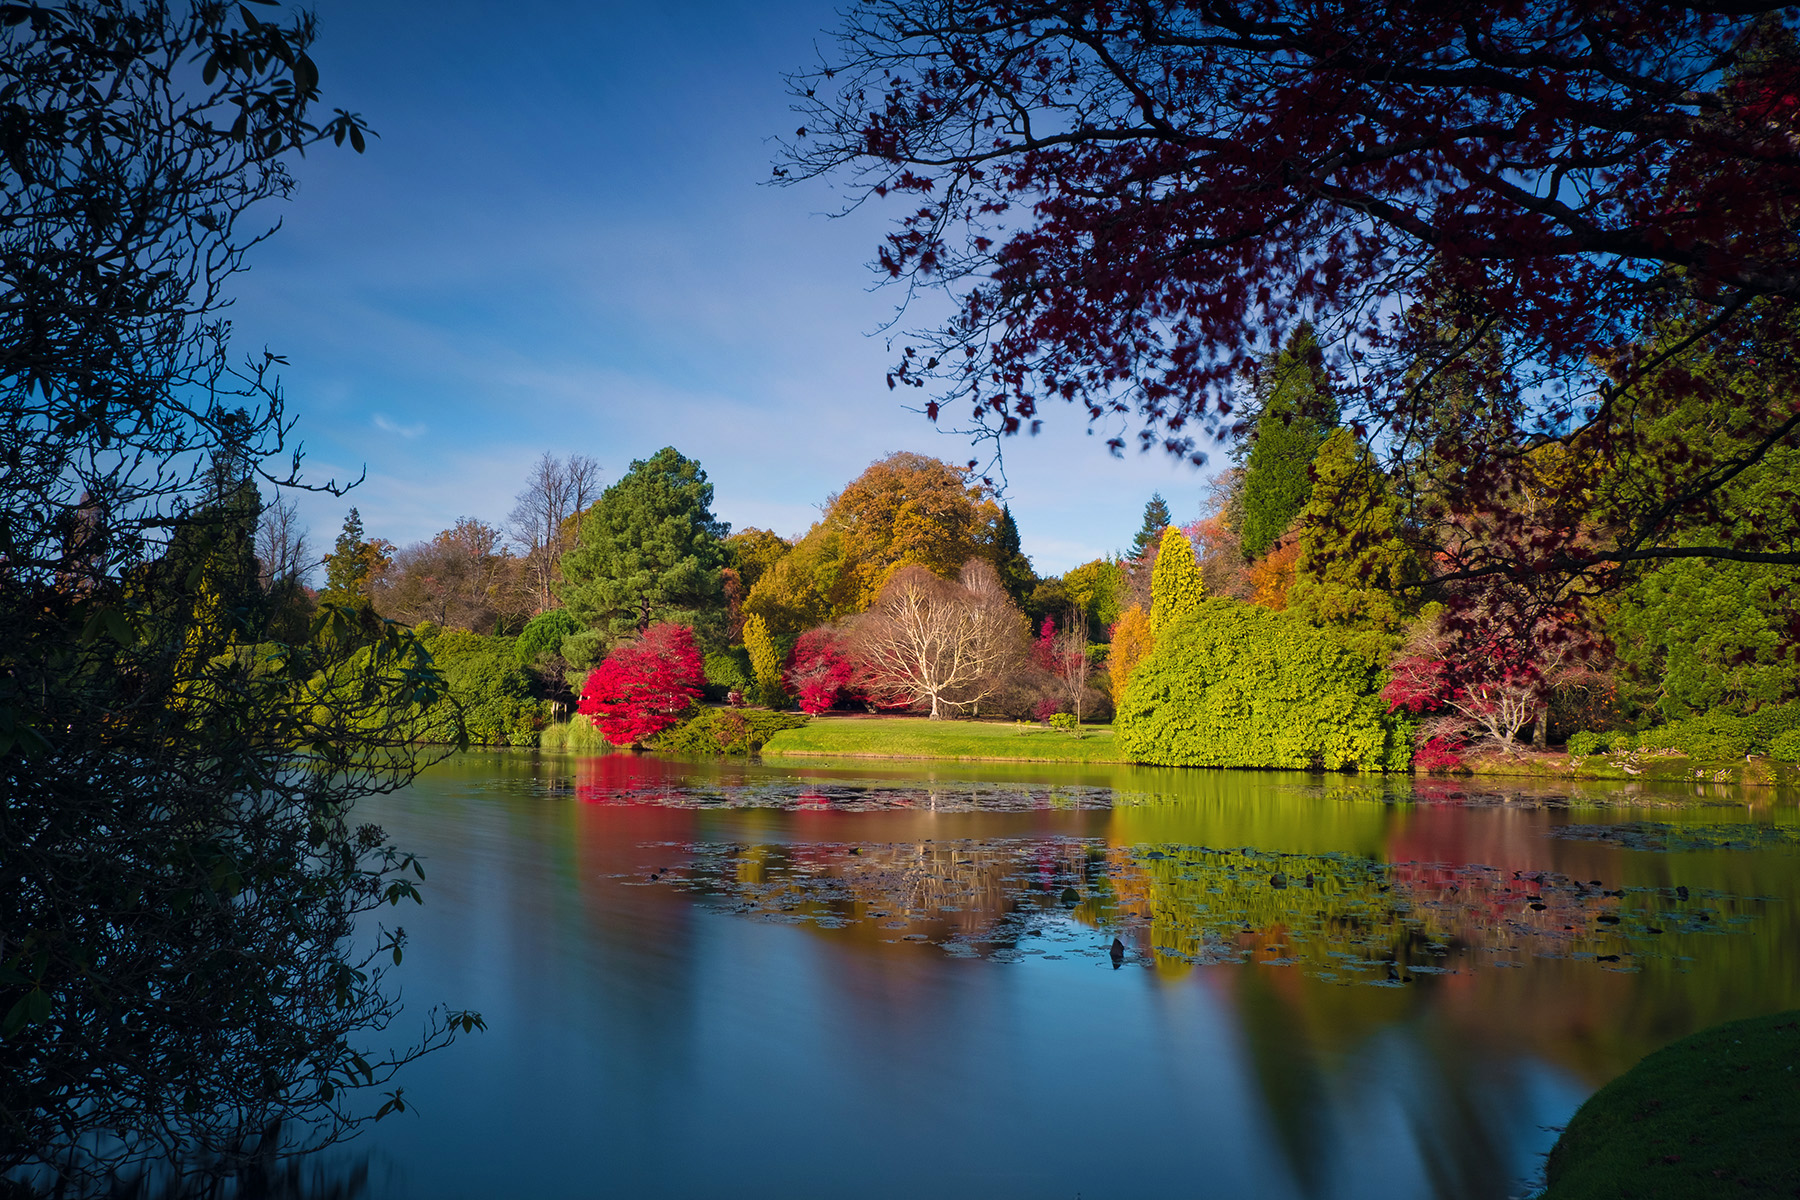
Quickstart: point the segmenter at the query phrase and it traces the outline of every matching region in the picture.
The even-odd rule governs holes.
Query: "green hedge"
[[[1363,632],[1316,627],[1296,615],[1229,600],[1206,600],[1194,615],[1166,631],[1132,675],[1114,720],[1120,747],[1129,760],[1153,765],[1404,771],[1410,766],[1412,723],[1388,711],[1378,695],[1385,682],[1385,643]]]
[[[757,751],[779,731],[805,726],[810,719],[805,715],[756,710],[724,708],[705,708],[687,722],[659,735],[653,745],[657,753],[679,755],[748,755]]]
[[[1740,760],[1749,755],[1767,755],[1793,762],[1800,756],[1800,701],[1793,701],[1740,716],[1722,712],[1709,712],[1639,732],[1580,732],[1568,738],[1568,753],[1578,755],[1637,750],[1679,752],[1697,760],[1718,762]]]

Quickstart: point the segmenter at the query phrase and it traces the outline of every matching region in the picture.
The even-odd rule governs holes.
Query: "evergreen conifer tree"
[[[642,631],[658,621],[689,625],[705,644],[723,633],[725,601],[722,573],[729,525],[716,519],[710,509],[714,491],[700,465],[667,446],[648,459],[633,462],[626,474],[604,492],[582,519],[578,545],[563,558],[561,593],[571,613],[616,637]]]
[[[759,701],[771,707],[779,706],[786,697],[782,682],[782,656],[770,633],[767,623],[760,614],[753,614],[745,620],[743,633],[745,649],[749,656],[757,685]]]
[[[1319,623],[1370,625],[1387,631],[1398,627],[1405,613],[1404,588],[1420,579],[1420,565],[1410,546],[1400,537],[1389,487],[1378,467],[1350,430],[1339,428],[1324,441],[1311,469],[1314,488],[1302,513],[1294,581],[1287,593],[1288,607]]]
[[[1167,629],[1198,609],[1205,595],[1204,584],[1192,544],[1179,528],[1171,526],[1163,534],[1152,579],[1152,606],[1149,619],[1152,634],[1159,637]]]
[[[1030,561],[1023,553],[1018,527],[1008,506],[1003,508],[994,528],[993,561],[1003,588],[1016,603],[1023,604],[1036,585],[1037,579]]]
[[[375,559],[374,548],[365,538],[363,523],[357,508],[351,507],[331,553],[325,560],[327,576],[326,586],[320,595],[320,600],[350,607],[363,607],[369,605],[369,582]]]
[[[1154,493],[1151,499],[1145,506],[1143,522],[1133,541],[1130,558],[1140,559],[1148,549],[1159,542],[1172,522],[1171,514],[1165,499],[1158,493]]]
[[[1311,326],[1302,324],[1265,369],[1260,391],[1261,408],[1244,461],[1240,535],[1244,557],[1254,559],[1265,555],[1305,507],[1312,491],[1310,468],[1321,444],[1338,421],[1338,411]]]

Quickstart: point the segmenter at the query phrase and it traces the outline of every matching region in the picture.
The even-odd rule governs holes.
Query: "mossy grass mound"
[[[1551,1152],[1547,1167],[1548,1188],[1540,1200],[1632,1197],[1636,1200],[1781,1197],[1800,1196],[1800,1010],[1714,1026],[1657,1051],[1591,1097],[1579,1110]]]

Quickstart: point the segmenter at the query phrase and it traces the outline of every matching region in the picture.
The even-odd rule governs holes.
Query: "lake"
[[[1658,1046],[1719,1021],[1800,1006],[1799,825],[1791,798],[1727,789],[1392,780],[1282,773],[926,764],[677,763],[627,754],[576,758],[503,751],[461,755],[358,811],[426,860],[425,906],[383,911],[411,935],[399,981],[412,1011],[440,1002],[481,1010],[490,1027],[417,1064],[403,1080],[411,1107],[327,1160],[372,1196],[868,1197],[1504,1197],[1524,1194],[1561,1126],[1590,1092]]]

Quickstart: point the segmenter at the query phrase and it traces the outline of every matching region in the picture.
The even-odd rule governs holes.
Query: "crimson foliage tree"
[[[620,746],[640,744],[678,723],[698,699],[704,679],[703,660],[689,627],[667,623],[650,626],[637,641],[618,647],[588,676],[577,711],[590,716],[609,743]]]
[[[1200,459],[1199,432],[1230,427],[1234,384],[1255,374],[1257,352],[1307,316],[1354,380],[1345,414],[1397,456],[1435,455],[1432,517],[1495,511],[1522,449],[1557,440],[1591,464],[1617,460],[1635,440],[1634,391],[1662,357],[1696,341],[1754,351],[1772,387],[1739,452],[1687,457],[1613,517],[1606,537],[1574,544],[1581,473],[1568,472],[1538,520],[1555,538],[1496,537],[1488,560],[1450,563],[1456,574],[1531,573],[1674,555],[1800,562],[1800,548],[1757,541],[1677,545],[1673,531],[1710,493],[1800,429],[1800,355],[1791,317],[1800,289],[1792,213],[1800,194],[1800,81],[1789,5],[1628,0],[1040,0],[873,0],[850,9],[835,54],[793,82],[801,120],[777,176],[791,180],[830,175],[851,186],[851,203],[891,195],[906,206],[878,254],[889,277],[951,290],[956,315],[904,350],[890,383],[936,389],[925,409],[962,402],[992,436],[1037,429],[1045,400],[1057,397],[1112,425],[1136,417],[1141,444]]]
[[[802,710],[810,714],[823,713],[854,697],[861,671],[843,637],[830,627],[819,627],[800,634],[785,673],[786,683],[795,694]]]

